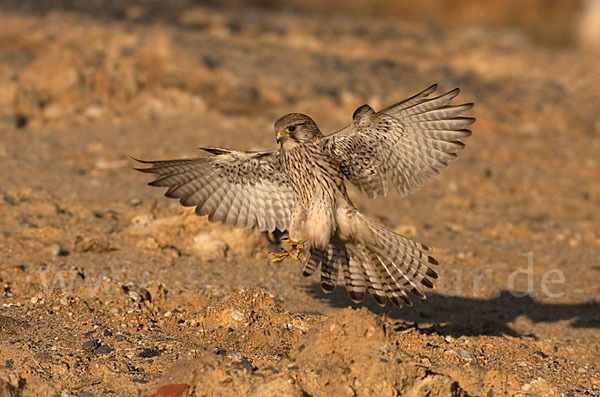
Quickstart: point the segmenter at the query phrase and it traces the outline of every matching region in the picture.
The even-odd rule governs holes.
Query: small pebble
[[[475,356],[471,352],[464,350],[454,351],[456,350],[448,350],[443,354],[454,356],[458,358],[471,364],[473,364],[477,363],[477,360]]]
[[[251,360],[244,356],[240,353],[234,353],[231,357],[232,361],[234,361],[233,367],[239,369],[244,370],[250,372],[252,372],[252,365]]]
[[[100,344],[98,340],[97,339],[93,339],[87,341],[82,344],[82,349],[87,350],[91,350],[97,348]]]
[[[474,355],[474,354],[466,350],[460,350],[456,352],[460,358],[468,362],[473,364],[477,363],[477,359]]]
[[[100,355],[109,354],[113,349],[109,346],[105,344],[100,345],[100,346],[93,350],[93,354],[98,355]]]
[[[134,198],[130,200],[129,205],[133,207],[138,206],[142,203],[142,200],[139,198]]]
[[[231,317],[234,321],[238,321],[239,322],[243,321],[245,317],[243,313],[237,310],[233,310],[231,313]]]
[[[140,295],[135,291],[130,290],[127,294],[132,301],[136,302],[140,300]]]
[[[62,251],[62,247],[58,244],[54,243],[56,244],[52,244],[51,249],[51,251],[52,255],[56,256],[60,256]]]
[[[160,351],[159,351],[156,349],[151,349],[147,348],[138,354],[138,357],[144,358],[148,358],[155,357],[160,355]]]

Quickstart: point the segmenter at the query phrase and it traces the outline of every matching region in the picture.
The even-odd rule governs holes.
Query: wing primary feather
[[[219,148],[199,147],[198,149],[202,150],[209,153],[217,155],[228,154],[230,154],[232,151],[228,149],[220,148]]]
[[[279,151],[247,152],[235,151],[222,148],[204,148],[199,148],[215,156],[208,156],[186,159],[150,161],[131,158],[150,167],[135,167],[139,172],[155,174],[156,178],[148,184],[167,188],[165,195],[171,198],[178,198],[183,206],[196,206],[197,215],[208,215],[210,221],[219,221],[241,227],[257,227],[262,230],[273,230],[277,227],[285,231],[288,227],[294,205],[294,196],[289,178],[279,167]]]
[[[404,100],[391,105],[385,108],[377,113],[382,113],[394,108],[396,108],[399,110],[405,109],[413,106],[424,101],[428,96],[437,90],[439,84],[435,83],[437,84],[433,84],[424,90],[416,94],[411,97]]]

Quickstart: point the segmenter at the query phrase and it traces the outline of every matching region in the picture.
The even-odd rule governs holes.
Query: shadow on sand
[[[398,309],[390,304],[382,308],[369,296],[360,304],[352,304],[344,288],[339,286],[330,294],[323,293],[319,283],[312,283],[307,289],[309,294],[333,307],[340,308],[350,307],[357,308],[364,307],[376,314],[382,314],[390,319],[412,323],[411,328],[421,323],[434,324],[422,330],[456,337],[460,336],[491,335],[505,335],[520,336],[508,324],[523,315],[533,322],[554,322],[564,320],[571,320],[571,326],[575,328],[600,328],[600,303],[595,301],[579,304],[542,303],[529,296],[519,297],[509,291],[503,291],[496,297],[490,299],[459,297],[428,292],[426,301],[414,300],[414,307]]]

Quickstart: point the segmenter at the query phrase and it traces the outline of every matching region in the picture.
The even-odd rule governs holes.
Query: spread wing
[[[455,89],[439,96],[432,98],[428,97],[437,89],[437,84],[432,86],[410,98],[377,112],[367,105],[363,105],[354,112],[352,123],[343,129],[323,139],[323,146],[338,163],[345,176],[364,193],[370,197],[385,196],[388,190],[386,173],[401,196],[407,195],[415,191],[429,178],[448,166],[448,162],[457,158],[457,153],[465,147],[461,140],[471,135],[471,131],[465,128],[476,120],[460,115],[473,107],[472,103],[454,106],[448,105],[452,99],[458,95],[460,89]]]
[[[197,215],[208,215],[210,222],[220,221],[226,224],[247,228],[257,226],[260,231],[272,231],[277,228],[283,231],[288,228],[294,204],[294,197],[291,184],[286,174],[279,169],[279,151],[251,152],[236,151],[225,149],[202,149],[216,156],[162,161],[138,161],[152,166],[145,168],[135,168],[139,171],[156,174],[156,179],[148,184],[152,186],[169,187],[165,196],[179,199],[183,206],[196,206]]]

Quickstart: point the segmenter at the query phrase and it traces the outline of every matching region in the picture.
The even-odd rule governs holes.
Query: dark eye
[[[287,127],[287,132],[294,132],[296,130],[296,126],[291,126]]]

